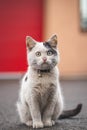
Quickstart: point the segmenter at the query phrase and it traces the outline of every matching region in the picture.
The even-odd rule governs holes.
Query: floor
[[[46,130],[87,130],[87,81],[85,80],[77,81],[78,80],[74,81],[60,81],[61,87],[63,92],[65,104],[65,109],[75,108],[78,103],[83,103],[83,107],[81,113],[77,116],[73,118],[70,119],[58,120],[56,125],[52,127],[48,128],[43,128]],[[19,118],[17,114],[16,107],[16,105],[15,105],[18,98],[18,93],[20,85],[20,81],[18,80],[0,80],[0,130],[32,130],[32,128],[28,128],[28,127],[20,123]]]

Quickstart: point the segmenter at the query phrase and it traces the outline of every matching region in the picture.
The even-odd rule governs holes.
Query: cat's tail
[[[82,104],[78,104],[76,108],[71,110],[67,110],[63,111],[61,115],[60,114],[59,119],[63,119],[68,118],[75,116],[80,113],[80,112],[82,108]]]

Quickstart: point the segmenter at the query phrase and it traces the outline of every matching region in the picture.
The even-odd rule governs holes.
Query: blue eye
[[[41,56],[41,52],[38,51],[35,53],[37,57],[40,57]]]
[[[48,52],[47,50],[47,55],[49,56],[53,55],[53,53],[50,49]]]

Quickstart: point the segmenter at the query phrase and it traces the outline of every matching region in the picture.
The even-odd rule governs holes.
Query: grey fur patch
[[[28,77],[26,75],[25,80],[26,82],[28,78]]]
[[[54,49],[53,48],[50,44],[49,42],[44,42],[43,45],[48,49],[52,51],[55,56],[57,55],[57,51]]]

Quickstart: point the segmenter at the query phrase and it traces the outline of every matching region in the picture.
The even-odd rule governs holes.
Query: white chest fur
[[[59,87],[58,80],[58,70],[56,66],[52,72],[48,73],[43,73],[41,77],[38,76],[37,72],[33,71],[30,67],[27,73],[25,75],[22,82],[21,94],[24,99],[24,96],[27,101],[29,99],[31,94],[33,93],[39,95],[42,101],[44,102],[46,101],[49,95],[50,94],[54,92],[56,93],[56,91]],[[26,78],[27,76],[27,81],[25,80]],[[44,98],[44,101],[43,100]]]

